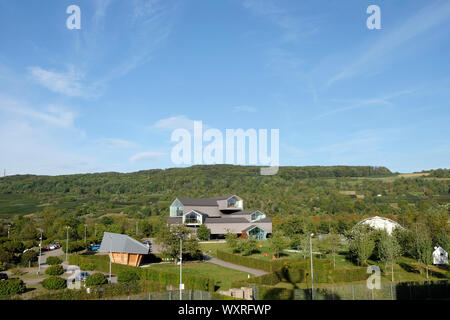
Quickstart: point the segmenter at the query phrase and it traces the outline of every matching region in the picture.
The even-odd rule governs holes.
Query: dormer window
[[[183,216],[183,223],[190,225],[195,224],[202,224],[202,216],[198,213],[194,211],[190,211],[190,212]]]
[[[235,198],[229,198],[227,204],[228,208],[235,208],[237,204],[237,202]]]
[[[251,222],[259,221],[260,220],[266,218],[266,215],[259,211],[256,211],[251,214]]]

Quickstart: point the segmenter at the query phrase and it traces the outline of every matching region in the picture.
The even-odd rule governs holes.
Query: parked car
[[[0,280],[8,280],[8,275],[5,273],[0,273]]]
[[[99,250],[100,246],[101,245],[92,245],[88,247],[88,250],[91,251],[95,251]]]
[[[58,248],[55,244],[53,244],[49,246],[49,250],[54,250]]]
[[[50,247],[48,246],[44,246],[42,249],[42,251],[50,251]]]

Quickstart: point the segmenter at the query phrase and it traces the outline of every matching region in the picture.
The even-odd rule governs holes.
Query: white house
[[[382,217],[376,216],[361,220],[357,225],[365,224],[370,226],[371,227],[376,230],[385,230],[390,236],[395,228],[403,228],[400,224],[390,219]]]
[[[436,265],[448,265],[448,254],[443,248],[439,246],[440,247],[434,247],[433,258],[433,264]]]

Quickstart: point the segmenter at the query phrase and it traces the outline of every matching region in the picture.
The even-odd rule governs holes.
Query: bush
[[[53,266],[53,265],[57,265],[62,263],[62,261],[59,257],[53,256],[49,257],[48,257],[46,261],[47,264]]]
[[[45,272],[46,274],[54,276],[61,275],[64,273],[64,270],[62,266],[60,265],[53,265],[48,268],[47,268]]]
[[[7,251],[2,248],[0,248],[0,263],[6,264],[11,263],[14,261],[14,255],[11,253]]]
[[[207,225],[202,224],[197,230],[197,235],[200,240],[209,240],[210,236],[210,230],[205,226]]]
[[[43,287],[48,290],[57,290],[66,288],[67,286],[66,280],[60,277],[55,276],[51,276],[43,281],[42,284]]]
[[[107,280],[106,276],[101,273],[94,273],[86,279],[86,286],[96,286],[106,284],[108,283],[108,278]]]
[[[15,278],[10,278],[12,279],[4,280],[0,281],[0,296],[7,296],[11,295],[24,293],[26,291],[26,287],[24,283],[21,279]]]
[[[137,272],[133,270],[123,270],[118,273],[118,282],[122,283],[125,282],[131,282],[139,280],[140,277],[139,276]]]

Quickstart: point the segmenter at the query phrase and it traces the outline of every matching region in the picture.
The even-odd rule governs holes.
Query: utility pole
[[[180,293],[180,300],[182,300],[182,291],[183,287],[182,280],[182,245],[183,235],[181,232],[178,236],[180,239],[180,289],[179,287]]]
[[[38,269],[38,276],[40,273],[41,260],[42,240],[42,236],[43,230],[41,229],[39,229],[41,233],[40,237],[39,252]]]
[[[315,234],[311,233],[310,238],[310,250],[311,268],[311,285],[312,283],[311,290],[312,300],[314,300],[314,285],[313,268],[313,263],[312,246],[312,238],[314,235]]]
[[[66,260],[68,264],[68,254],[69,238],[69,232],[70,226],[66,226],[67,233],[66,244]]]
[[[111,276],[112,276],[111,273],[112,256],[112,235],[110,235],[110,257],[109,272],[109,283],[111,284],[112,281]]]

